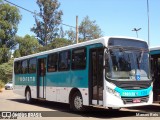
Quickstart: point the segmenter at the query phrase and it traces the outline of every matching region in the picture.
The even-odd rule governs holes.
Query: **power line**
[[[63,23],[59,23],[65,26],[72,27],[72,28],[76,28],[76,27],[69,25]]]
[[[3,0],[13,5],[22,9],[35,15],[41,16],[38,14],[36,14],[36,13],[29,10],[20,6],[13,3],[9,1],[5,0]]]
[[[29,10],[25,8],[15,4],[7,0],[4,0],[4,1],[13,5],[26,11],[31,13],[32,14],[39,16],[41,16],[41,15]],[[76,28],[76,27],[62,23],[59,24],[61,24],[68,27]]]

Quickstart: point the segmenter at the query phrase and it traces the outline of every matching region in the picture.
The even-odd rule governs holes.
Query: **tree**
[[[100,28],[96,23],[96,21],[91,21],[87,15],[82,21],[80,24],[79,29],[79,39],[83,41],[88,40],[90,40],[98,38],[102,36],[102,32]]]
[[[4,82],[2,83],[7,83],[7,82],[12,80],[13,64],[13,59],[12,59],[10,60],[9,61],[9,62],[1,64],[0,67],[0,81]]]
[[[53,49],[66,46],[69,45],[73,44],[71,43],[73,42],[64,38],[55,38],[51,43],[45,46],[41,47],[38,48],[39,51],[44,51]]]
[[[20,20],[21,20],[21,14],[20,16],[19,11],[16,7],[12,6],[8,5],[10,4],[4,4],[4,3],[0,1],[0,64],[3,63],[8,62],[8,61],[10,58],[10,49],[12,49],[16,43],[13,38],[14,38],[15,35],[18,29],[18,25]]]
[[[59,33],[58,38],[64,38],[65,37],[65,33],[62,26],[61,28],[60,26],[60,30]]]
[[[31,28],[31,32],[32,30],[37,36],[39,41],[42,45],[46,45],[52,41],[53,39],[57,37],[59,28],[58,28],[61,22],[61,18],[62,14],[63,14],[61,10],[58,10],[59,6],[60,8],[60,2],[59,4],[58,0],[37,0],[37,3],[40,9],[39,16],[35,16],[35,24],[33,28]]]
[[[79,26],[79,42],[85,41],[88,40],[96,39],[97,38],[102,37],[102,32],[100,28],[96,23],[96,21],[91,21],[87,15],[82,21]],[[66,31],[67,38],[72,41],[75,42],[76,38],[76,32],[74,30],[70,29],[71,30]]]
[[[14,51],[13,56],[15,58],[17,58],[21,56],[20,51],[18,49]]]
[[[70,29],[71,30],[66,31],[66,34],[69,40],[72,40],[70,41],[75,42],[76,38],[76,32],[74,30]]]
[[[0,47],[0,64],[7,62],[8,62],[11,56],[11,53],[9,52],[9,48],[6,47],[6,45],[2,45],[4,46]]]
[[[64,38],[58,38],[54,39],[54,41],[52,41],[52,43],[48,46],[51,46],[49,47],[53,49],[56,48],[63,47],[69,45],[73,44],[72,43],[71,41]]]
[[[20,56],[24,56],[36,53],[38,52],[38,48],[41,47],[37,40],[34,36],[27,35],[26,34],[24,38],[22,37],[16,36],[16,41],[18,42],[19,46],[19,50]]]
[[[11,49],[14,46],[15,42],[13,39],[13,38],[15,35],[18,29],[18,25],[21,19],[21,14],[20,16],[19,11],[16,7],[12,6],[11,6],[8,4],[1,3],[0,6],[0,47],[3,47],[4,44],[7,48]]]

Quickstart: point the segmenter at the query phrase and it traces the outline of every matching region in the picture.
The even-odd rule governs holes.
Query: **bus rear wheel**
[[[74,111],[84,111],[83,100],[81,94],[79,92],[75,92],[77,93],[74,93],[71,101],[71,109]]]
[[[25,97],[27,103],[31,103],[32,102],[31,93],[29,89],[27,89]]]

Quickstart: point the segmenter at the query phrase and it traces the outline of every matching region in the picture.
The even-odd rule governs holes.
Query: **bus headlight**
[[[106,90],[110,93],[118,97],[120,97],[120,94],[114,90],[109,87],[106,87]]]

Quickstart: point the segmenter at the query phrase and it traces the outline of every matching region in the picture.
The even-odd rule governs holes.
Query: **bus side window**
[[[54,53],[49,55],[48,56],[48,67],[47,71],[49,72],[53,72],[57,71],[58,57],[58,53]]]
[[[37,62],[36,64],[36,58],[31,58],[28,63],[29,63],[29,73],[36,73],[36,66]]]
[[[72,70],[79,70],[87,68],[86,67],[86,49],[84,48],[79,48],[72,51]]]
[[[14,70],[15,74],[21,74],[21,61],[16,61],[14,64]]]
[[[58,70],[61,71],[65,71],[70,69],[70,51],[68,50],[69,51],[64,51],[59,53],[59,59]]]
[[[23,60],[22,63],[22,74],[24,74],[28,73],[28,60]]]

